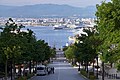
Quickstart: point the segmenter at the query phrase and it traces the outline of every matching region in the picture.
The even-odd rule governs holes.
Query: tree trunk
[[[73,59],[71,59],[71,63],[73,66]]]
[[[98,55],[97,57],[97,80],[98,78]]]
[[[102,80],[104,80],[104,60],[102,63]]]
[[[79,66],[78,71],[80,71],[80,63],[79,61]]]
[[[27,61],[24,62],[23,71],[23,76],[25,76],[25,70],[28,66]]]
[[[5,80],[7,80],[7,59],[5,62]]]
[[[87,63],[85,63],[84,67],[85,65],[85,72],[87,69]]]
[[[35,69],[35,64],[33,60],[33,74],[35,72],[34,67]]]
[[[23,76],[25,76],[25,73],[26,63],[24,63],[23,72]]]
[[[85,63],[85,71],[87,71],[87,60]]]
[[[19,68],[20,72],[20,77],[22,72],[21,67],[21,63],[20,66],[20,70]]]
[[[87,67],[86,65],[87,71],[87,75],[89,78],[88,66],[88,60],[87,62]]]
[[[38,62],[36,60],[36,65],[35,72],[37,72],[37,66]]]
[[[94,61],[93,63],[93,74],[94,72]]]
[[[21,75],[21,64],[18,65],[18,71],[20,77]]]
[[[15,66],[15,62],[13,58],[13,80],[15,80],[15,72],[16,74]]]
[[[31,61],[30,59],[29,66],[29,72],[31,75]]]
[[[111,69],[112,67],[112,63],[110,63]]]
[[[88,72],[88,61],[87,64],[86,68],[87,66],[87,74]]]
[[[10,62],[10,72],[11,80],[12,80],[12,75],[13,77],[12,72],[12,59]]]

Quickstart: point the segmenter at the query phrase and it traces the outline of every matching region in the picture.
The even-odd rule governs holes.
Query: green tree
[[[56,50],[57,49],[53,48],[51,50],[50,48],[50,53],[51,53],[50,57],[53,58],[56,56]]]
[[[43,46],[44,48],[43,44],[44,46],[44,41],[40,40],[38,40],[35,44],[35,52],[36,56],[35,54],[36,58],[37,63],[38,62],[42,62],[45,58],[45,56]]]
[[[83,29],[83,31],[87,34],[80,34],[82,35],[77,38],[78,43],[76,43],[76,45],[78,48],[78,50],[76,54],[76,57],[79,63],[81,62],[81,64],[85,66],[85,71],[86,69],[88,73],[88,65],[91,63],[93,63],[93,69],[94,67],[94,59],[95,59],[97,55],[96,52],[97,47],[96,43],[97,45],[96,41],[97,41],[95,34],[96,36],[96,32],[95,28],[89,28],[87,29]]]
[[[120,50],[119,51],[120,40],[119,35],[120,37],[120,22],[119,24],[120,20],[120,0],[111,0],[111,2],[102,2],[102,4],[96,6],[97,8],[96,17],[97,15],[97,29],[99,33],[99,38],[102,42],[101,46],[100,47],[100,51],[104,52],[103,53],[103,55],[101,57],[103,61],[113,63],[113,62],[119,64],[119,58],[120,60],[119,56],[120,56],[119,52]],[[115,45],[115,47],[113,46],[111,45]]]
[[[39,40],[35,43],[34,47],[35,45],[35,49],[34,58],[37,64],[38,62],[42,63],[47,60],[48,62],[50,58],[52,55],[53,55],[49,46],[48,47],[48,43],[47,43],[43,40]]]
[[[70,63],[71,61],[74,66],[75,56],[75,55],[77,51],[77,47],[73,44],[69,46],[65,51],[65,55],[68,60],[69,58]]]
[[[15,24],[11,18],[10,17],[8,21],[5,25],[5,28],[1,29],[4,31],[1,32],[0,39],[1,44],[0,48],[1,46],[2,57],[5,62],[4,61],[5,65],[5,79],[7,80],[7,64],[8,60],[11,60],[13,63],[13,67],[14,71],[15,69],[14,61],[17,56],[21,54],[20,48],[21,48],[19,44],[20,42],[17,36],[19,34],[20,30],[20,29],[24,26]],[[15,72],[14,73],[15,75]]]

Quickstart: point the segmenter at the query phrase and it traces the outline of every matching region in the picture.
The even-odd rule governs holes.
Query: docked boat
[[[67,29],[66,26],[62,25],[54,25],[53,27],[54,31],[56,29]]]
[[[62,29],[66,27],[62,25],[54,25],[53,27],[54,31],[56,29]]]
[[[69,41],[75,41],[75,37],[74,36],[70,36],[68,37]]]

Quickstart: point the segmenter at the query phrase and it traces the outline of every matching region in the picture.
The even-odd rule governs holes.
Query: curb
[[[28,80],[32,80],[32,77],[33,79],[36,75],[35,73],[34,76],[30,77]]]
[[[27,80],[32,80],[32,78],[36,77],[34,76],[30,78]]]
[[[85,80],[89,80],[89,79],[80,73],[78,74],[81,75]]]

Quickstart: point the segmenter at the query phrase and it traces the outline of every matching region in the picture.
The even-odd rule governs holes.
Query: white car
[[[39,66],[37,68],[37,73],[36,74],[37,76],[42,75],[46,75],[47,74],[47,70],[45,66],[43,65]]]

